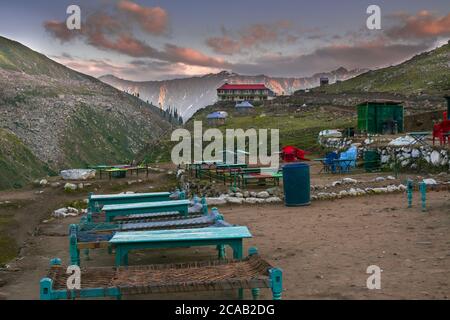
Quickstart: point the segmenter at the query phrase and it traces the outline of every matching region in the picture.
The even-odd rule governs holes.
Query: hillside
[[[450,93],[450,43],[434,50],[417,55],[411,59],[398,65],[367,72],[351,79],[318,89],[327,93],[355,93],[366,92],[397,93],[405,95],[419,95],[424,93],[431,95],[439,95],[443,96],[445,92]]]
[[[37,168],[44,162],[52,171],[70,167],[82,167],[89,164],[122,162],[131,160],[146,145],[159,138],[171,129],[172,125],[164,119],[158,109],[132,96],[122,92],[94,78],[71,70],[16,42],[0,37],[0,127],[14,134],[14,144],[22,146],[17,154],[7,154],[6,148],[0,148],[0,158],[7,164],[0,166],[0,176],[4,177],[10,167],[32,166],[32,163],[38,163]],[[31,170],[26,179],[43,176],[43,170]],[[20,157],[28,149],[32,156]],[[35,162],[34,157],[40,161]]]
[[[195,77],[162,81],[154,81],[138,82],[123,80],[111,75],[100,77],[100,80],[111,85],[120,90],[130,93],[135,94],[139,93],[140,98],[153,104],[165,108],[171,107],[177,109],[186,121],[198,110],[206,106],[213,104],[217,99],[217,94],[216,89],[226,82],[233,83],[264,83],[278,95],[291,94],[297,90],[304,88],[310,88],[318,85],[320,77],[324,76],[329,77],[330,81],[343,80],[353,77],[365,71],[363,70],[353,70],[349,71],[344,68],[340,68],[332,72],[316,74],[310,77],[302,78],[279,78],[262,75],[256,76],[251,76],[241,75],[225,71],[215,74],[211,74],[199,77]]]

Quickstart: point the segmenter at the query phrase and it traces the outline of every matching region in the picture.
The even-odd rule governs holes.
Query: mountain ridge
[[[366,70],[362,69],[348,70],[342,67],[330,72],[324,72],[315,74],[309,77],[298,78],[290,77],[286,78],[280,77],[273,77],[265,75],[242,75],[228,71],[222,71],[218,73],[212,73],[201,76],[195,76],[188,78],[182,78],[167,80],[143,81],[133,81],[122,79],[113,75],[107,75],[99,77],[99,80],[111,85],[120,90],[133,94],[138,94],[141,99],[161,108],[175,107],[185,120],[189,119],[196,111],[214,103],[216,100],[216,89],[225,82],[236,83],[263,83],[279,95],[290,94],[294,93],[297,89],[316,87],[319,83],[320,77],[327,76],[332,83],[338,80],[343,80],[358,75]]]

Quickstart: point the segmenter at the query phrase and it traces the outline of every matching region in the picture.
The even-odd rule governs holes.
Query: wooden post
[[[421,198],[422,212],[425,212],[426,210],[426,192],[427,186],[425,182],[421,182],[419,185],[420,192],[421,194]]]
[[[272,290],[273,300],[281,300],[282,294],[282,270],[278,268],[273,268],[269,270],[269,272],[271,283]]]
[[[411,208],[412,206],[413,188],[413,181],[409,179],[407,181],[407,194],[408,208]]]
[[[72,265],[80,265],[80,254],[77,243],[77,225],[73,224],[71,224],[69,228],[69,243],[70,263]]]

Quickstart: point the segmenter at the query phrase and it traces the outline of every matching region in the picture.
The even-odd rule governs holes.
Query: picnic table
[[[116,259],[115,257],[116,266],[128,265],[128,253],[133,250],[161,248],[191,247],[198,246],[216,246],[219,251],[219,256],[221,255],[220,248],[226,245],[230,246],[233,251],[233,259],[242,259],[243,251],[243,239],[252,237],[247,227],[241,226],[237,227],[201,228],[189,229],[169,230],[147,231],[125,232],[117,232],[109,242],[115,247],[116,251]]]
[[[188,215],[188,210],[190,202],[189,200],[174,200],[172,201],[165,201],[151,202],[137,203],[123,204],[111,205],[107,205],[103,206],[102,211],[105,215],[106,222],[111,222],[116,217],[120,216],[141,215],[151,214],[155,213],[172,212],[179,212],[181,215],[186,216]]]
[[[145,193],[123,194],[94,195],[93,193],[89,193],[88,202],[88,206],[89,212],[95,213],[100,212],[103,206],[107,205],[122,204],[133,203],[150,202],[165,201],[169,201],[171,193],[169,192],[156,192],[152,193]],[[182,198],[184,198],[184,193],[182,193]]]
[[[426,137],[432,134],[432,132],[411,132],[406,134],[410,136],[415,140],[411,143],[411,145],[416,143],[416,142],[424,146],[429,146],[428,142],[426,141]]]

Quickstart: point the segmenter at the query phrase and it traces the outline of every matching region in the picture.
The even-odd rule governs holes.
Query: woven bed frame
[[[160,264],[144,266],[122,267],[94,267],[81,269],[81,290],[68,290],[66,284],[68,276],[65,268],[61,266],[61,259],[53,259],[47,277],[40,280],[40,300],[46,300],[111,297],[119,299],[124,295],[202,291],[212,291],[238,289],[241,298],[243,289],[251,289],[253,298],[257,300],[261,288],[271,288],[273,300],[280,300],[282,292],[282,269],[275,268],[258,256],[256,248],[250,248],[248,257],[241,260],[221,260],[173,264]]]
[[[89,250],[92,249],[106,248],[110,254],[112,251],[109,241],[117,230],[122,232],[144,230],[161,230],[182,229],[210,227],[224,227],[232,225],[224,221],[222,216],[219,212],[217,208],[213,208],[210,214],[197,217],[180,219],[179,215],[175,220],[161,220],[146,222],[120,224],[118,225],[105,223],[97,225],[98,229],[91,223],[88,231],[83,231],[83,224],[77,225],[72,223],[69,228],[69,252],[71,264],[76,265],[80,265],[81,261],[80,250],[84,250],[85,255],[89,260]],[[219,248],[219,252],[223,257],[224,253],[224,248]]]

